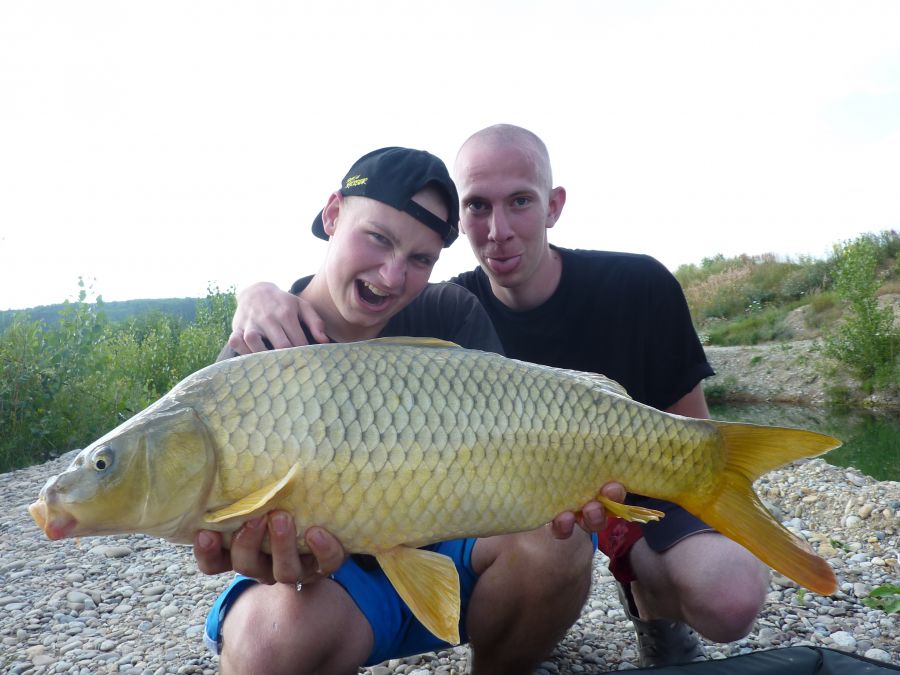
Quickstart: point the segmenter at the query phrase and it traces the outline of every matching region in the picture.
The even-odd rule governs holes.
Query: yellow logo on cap
[[[366,184],[368,180],[368,177],[361,177],[359,174],[354,176],[350,177],[346,180],[345,188],[348,188]]]

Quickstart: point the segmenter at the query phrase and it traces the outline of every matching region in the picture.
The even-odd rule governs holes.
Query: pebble
[[[855,651],[857,641],[851,633],[844,631],[836,631],[830,635],[831,640],[836,648],[847,651]]]
[[[888,663],[891,663],[891,657],[889,653],[882,649],[876,648],[871,648],[866,651],[864,655],[865,657],[876,661],[880,661]]]
[[[207,610],[229,577],[198,574],[190,548],[139,535],[50,542],[38,531],[25,510],[48,477],[65,469],[70,457],[0,475],[0,670],[13,674],[73,673],[79,675],[107,673],[215,675],[219,660],[203,646],[203,627]],[[780,521],[803,536],[835,568],[841,590],[827,598],[802,590],[793,582],[774,572],[765,605],[750,636],[732,644],[704,643],[713,659],[792,645],[825,646],[900,666],[899,618],[861,603],[879,585],[898,582],[900,483],[877,482],[861,474],[813,460],[767,474],[756,488],[784,515]],[[639,665],[635,634],[625,616],[602,554],[596,555],[592,592],[581,616],[563,640],[535,671],[543,675],[594,674],[636,669]],[[462,675],[469,671],[470,649],[463,646],[390,661],[359,671],[366,675]]]

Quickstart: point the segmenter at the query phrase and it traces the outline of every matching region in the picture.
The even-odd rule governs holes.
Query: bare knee
[[[527,587],[538,593],[555,595],[560,588],[568,588],[590,581],[590,572],[594,551],[593,543],[583,531],[578,531],[570,538],[563,540],[555,539],[547,527],[533,531],[478,540],[473,557],[473,566],[479,575],[483,575],[488,567],[495,566],[493,573],[506,575],[518,587]],[[533,579],[535,583],[522,584],[523,579]]]
[[[709,579],[709,585],[705,593],[694,595],[690,600],[691,607],[689,611],[691,615],[703,617],[702,621],[698,618],[696,627],[708,639],[719,642],[731,642],[745,637],[753,628],[757,617],[765,602],[768,585],[768,571],[758,560],[753,558],[739,562],[729,573]]]
[[[220,669],[223,674],[240,673],[355,673],[371,652],[372,636],[369,625],[343,589],[333,582],[327,580],[306,586],[299,593],[290,585],[253,586],[241,595],[228,613],[223,624]]]
[[[552,649],[578,617],[590,588],[593,544],[583,531],[578,531],[568,540],[555,540],[549,532],[543,530],[478,540],[473,553],[473,567],[480,575],[472,596],[467,616],[467,625],[473,650],[473,673],[513,673],[530,672]]]
[[[747,550],[719,534],[705,533],[689,537],[662,554],[651,551],[646,543],[640,542],[632,549],[631,561],[639,580],[639,587],[635,593],[643,618],[668,618],[686,622],[711,641],[728,642],[742,638],[752,630],[756,618],[765,600],[768,581],[767,568]]]

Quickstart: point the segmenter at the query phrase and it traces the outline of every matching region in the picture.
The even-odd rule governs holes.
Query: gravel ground
[[[202,646],[202,623],[209,605],[227,580],[227,576],[207,577],[196,571],[189,549],[142,536],[103,537],[61,542],[47,542],[25,512],[47,477],[60,471],[69,462],[64,458],[0,476],[0,671],[7,673],[215,673],[218,661]],[[900,526],[900,483],[875,481],[852,470],[840,469],[817,459],[769,474],[757,483],[757,491],[777,509],[784,522],[830,561],[839,577],[840,591],[830,598],[800,591],[791,581],[773,573],[768,601],[749,637],[732,644],[707,644],[712,658],[789,645],[823,645],[900,665],[897,617],[861,604],[872,589],[884,583],[898,583],[898,530]],[[538,673],[599,673],[637,666],[634,636],[619,603],[603,557],[598,553],[591,596],[583,614]],[[370,673],[466,673],[469,651],[459,648],[386,663],[364,671]]]

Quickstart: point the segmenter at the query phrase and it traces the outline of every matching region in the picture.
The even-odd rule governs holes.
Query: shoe
[[[647,620],[640,619],[629,585],[617,583],[619,597],[627,617],[632,621],[637,635],[639,658],[641,667],[667,666],[708,660],[696,632],[686,624],[663,619]]]

